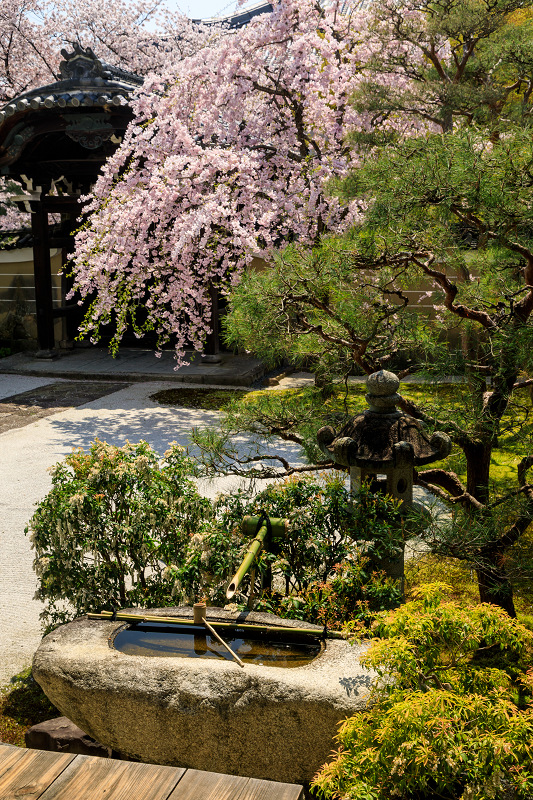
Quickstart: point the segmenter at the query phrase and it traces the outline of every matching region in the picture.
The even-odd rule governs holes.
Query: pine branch
[[[439,497],[448,503],[453,504],[460,504],[466,507],[480,511],[486,507],[468,492],[455,473],[446,471],[441,469],[433,469],[419,473],[415,473],[415,480],[416,484],[421,486]]]

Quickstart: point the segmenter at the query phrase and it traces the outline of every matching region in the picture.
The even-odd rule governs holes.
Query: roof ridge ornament
[[[104,79],[104,71],[102,63],[96,56],[90,47],[84,48],[77,42],[72,42],[73,52],[69,53],[65,48],[60,51],[64,59],[59,66],[60,76],[62,80],[73,80],[80,83],[93,83],[95,78]]]

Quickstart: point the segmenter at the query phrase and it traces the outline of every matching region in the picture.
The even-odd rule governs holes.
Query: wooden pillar
[[[75,299],[66,300],[67,296],[73,288],[74,280],[70,272],[71,267],[70,262],[74,249],[74,231],[81,225],[79,216],[80,208],[78,203],[74,202],[71,206],[65,206],[62,210],[62,231],[59,240],[52,240],[51,245],[57,244],[61,249],[61,308],[54,311],[56,318],[60,312],[65,319],[63,331],[66,337],[61,344],[62,347],[70,348],[74,346],[74,342],[78,334],[78,327],[83,319],[83,314]]]
[[[37,354],[38,357],[53,357],[55,341],[54,332],[54,321],[52,295],[52,285],[50,251],[48,236],[48,213],[42,201],[38,201],[33,207],[31,216],[33,237],[34,241],[33,246],[34,272],[37,330],[39,350]]]

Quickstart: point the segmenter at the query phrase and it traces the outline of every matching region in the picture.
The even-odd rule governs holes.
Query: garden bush
[[[334,624],[356,617],[363,620],[376,611],[395,606],[401,601],[401,588],[378,569],[380,560],[395,554],[402,543],[402,519],[397,502],[381,495],[373,496],[365,486],[356,505],[344,485],[344,474],[293,478],[272,484],[258,494],[242,490],[212,501],[199,496],[194,479],[198,473],[194,461],[179,447],[173,444],[162,459],[144,442],[118,448],[96,440],[88,452],[76,450],[52,469],[52,489],[39,505],[28,526],[35,553],[34,566],[40,581],[37,597],[45,602],[44,621],[49,627],[90,611],[132,606],[155,607],[206,600],[212,605],[224,606],[226,587],[241,561],[252,537],[241,533],[242,518],[262,512],[289,520],[287,535],[261,553],[255,573],[255,608],[289,617]],[[235,600],[235,607],[245,607],[253,578],[248,574]],[[273,587],[262,593],[266,575],[274,575]]]
[[[210,502],[199,495],[194,482],[195,464],[177,444],[171,445],[162,461],[146,442],[115,447],[96,439],[88,452],[77,449],[52,469],[52,489],[38,506],[27,528],[35,551],[34,567],[40,582],[37,597],[46,603],[42,618],[47,625],[53,625],[92,610],[135,605],[150,606],[167,605],[173,602],[174,578],[167,566],[185,549],[187,542],[207,524],[211,513]]]
[[[402,598],[402,589],[398,582],[388,578],[379,566],[383,559],[395,557],[403,544],[403,519],[398,502],[384,495],[371,493],[368,487],[363,485],[356,504],[346,487],[344,473],[325,473],[319,477],[292,477],[272,484],[255,496],[245,493],[222,499],[224,524],[228,525],[248,514],[258,514],[261,509],[273,517],[286,518],[289,523],[286,537],[270,552],[263,552],[258,564],[259,572],[263,574],[269,569],[278,577],[271,592],[265,592],[255,607],[283,616],[334,625],[355,618],[363,620],[373,617],[374,612],[398,606]]]
[[[484,604],[465,609],[455,602],[444,602],[444,593],[452,590],[443,584],[432,584],[419,588],[414,598],[397,610],[380,615],[374,626],[375,639],[362,661],[376,672],[371,709],[343,722],[338,736],[339,752],[314,780],[320,796],[345,800],[384,800],[393,796],[402,800],[424,800],[437,797],[446,800],[483,800],[501,797],[529,798],[533,789],[533,678],[530,667],[533,650],[533,633],[495,606]]]

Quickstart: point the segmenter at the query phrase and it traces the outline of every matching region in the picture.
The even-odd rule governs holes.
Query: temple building
[[[0,109],[0,175],[18,188],[17,205],[30,213],[31,230],[0,232],[0,344],[11,344],[18,349],[37,349],[37,356],[45,358],[55,357],[59,347],[71,347],[83,316],[83,307],[66,299],[72,283],[62,272],[73,250],[73,234],[80,225],[81,196],[89,192],[103,165],[119,144],[132,117],[128,98],[143,82],[143,78],[100,61],[91,49],[74,45],[72,52],[62,51],[59,79],[53,83],[25,92]],[[229,28],[243,28],[254,16],[272,11],[271,4],[264,2],[224,19],[203,20],[207,24],[225,22]],[[217,297],[212,295],[215,329],[204,351],[214,356],[219,352]],[[133,337],[129,344],[138,343]]]
[[[57,276],[69,257],[73,242],[72,232],[79,226],[80,196],[87,193],[95,181],[102,166],[121,141],[132,114],[128,101],[130,94],[141,84],[143,79],[127,72],[101,63],[91,50],[75,46],[72,52],[61,51],[64,58],[60,65],[60,79],[54,83],[31,90],[15,98],[0,111],[0,174],[23,187],[18,205],[30,213],[32,258],[24,253],[24,265],[33,260],[36,333],[40,355],[53,355],[56,343],[72,339],[80,319],[80,311],[77,303],[67,304],[64,299],[69,289],[68,278]],[[23,296],[28,310],[32,309],[31,285],[27,280],[28,271],[14,268],[11,274],[15,302],[20,305]],[[8,277],[4,271],[0,292],[5,305]],[[49,215],[54,215],[58,224],[49,227]],[[0,307],[2,316],[10,312]]]

